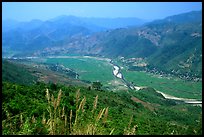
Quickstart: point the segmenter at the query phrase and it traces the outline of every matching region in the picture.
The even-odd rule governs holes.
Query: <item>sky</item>
[[[82,17],[104,17],[108,18],[127,17],[135,17],[147,20],[162,19],[168,16],[174,15],[191,11],[195,11],[202,10],[202,2],[2,2],[2,20],[9,19],[13,19],[19,21],[29,21],[33,19],[39,19],[44,21],[61,15],[72,15]]]

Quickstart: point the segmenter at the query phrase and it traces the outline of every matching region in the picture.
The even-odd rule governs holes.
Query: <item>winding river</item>
[[[122,74],[120,70],[120,67],[114,64],[113,63],[111,60],[110,62],[113,66],[114,70],[113,68],[113,75],[118,78],[123,80],[123,81],[128,88],[132,90],[139,90],[144,88],[148,88],[147,87],[143,87],[145,86],[141,87],[135,86],[126,80],[125,79]],[[183,103],[191,104],[202,107],[202,101],[196,100],[196,99],[180,98],[166,94],[162,92],[155,89],[156,92],[161,94],[164,98],[169,99],[181,101],[185,102]]]
[[[120,66],[119,66],[115,64],[114,64],[112,60],[108,58],[95,57],[89,56],[51,56],[47,58],[81,58],[79,57],[88,58],[93,58],[99,60],[104,60],[108,61],[112,66],[113,64],[113,75],[118,78],[122,80],[129,89],[134,90],[139,90],[144,88],[148,88],[144,86],[142,87],[136,86],[126,80],[123,76],[121,72],[121,70]],[[202,99],[201,101],[199,100],[194,99],[180,98],[166,94],[162,92],[155,89],[156,92],[161,94],[164,98],[169,99],[183,101],[185,103],[190,104],[197,105],[202,107]],[[31,57],[27,57],[27,58],[31,58]],[[32,58],[36,58],[34,57],[32,57]]]

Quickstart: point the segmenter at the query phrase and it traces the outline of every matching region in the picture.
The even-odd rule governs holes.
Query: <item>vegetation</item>
[[[92,85],[93,88],[97,90],[101,90],[102,84],[99,82],[93,82]]]
[[[125,78],[134,83],[135,85],[140,86],[146,86],[151,87],[170,95],[178,97],[186,98],[190,98],[201,99],[202,95],[202,82],[185,81],[175,77],[161,77],[158,75],[148,73],[144,72],[132,71],[128,71],[124,69],[122,72]]]
[[[191,106],[183,104],[177,105],[162,98],[149,89],[142,91],[137,94],[131,91],[127,92],[122,91],[118,91],[118,93],[107,91],[90,90],[89,88],[72,86],[65,86],[57,84],[54,86],[51,84],[38,83],[34,85],[29,86],[14,84],[6,82],[2,82],[2,93],[3,97],[2,104],[2,133],[5,134],[64,134],[111,134],[115,135],[126,134],[171,134],[202,134],[202,111],[200,107]],[[135,101],[132,97],[136,97],[144,102],[143,103]]]
[[[96,27],[92,30],[88,27],[75,25],[67,27],[66,19],[59,22],[44,24],[47,27],[40,26],[17,29],[9,31],[4,31],[3,44],[3,55],[8,56],[12,56],[13,59],[2,59],[2,131],[3,135],[94,135],[202,135],[202,107],[194,104],[187,104],[182,101],[167,99],[160,94],[156,90],[181,98],[191,98],[202,100],[202,87],[201,83],[202,79],[202,24],[201,11],[174,16],[148,23],[138,28],[120,28],[92,34],[95,31],[103,29]],[[119,72],[123,75],[122,80],[113,75],[113,67],[111,63],[116,64],[120,66]],[[39,55],[44,58],[37,58],[33,60],[28,58],[22,59],[14,59],[15,56],[23,57],[31,55]],[[51,58],[46,57],[46,55],[70,55],[72,52],[71,56]],[[84,56],[76,56],[76,54],[88,55],[96,55],[95,58]],[[145,88],[134,90],[133,86],[144,86]],[[41,30],[45,30],[42,32],[53,31],[47,35],[41,34]],[[110,57],[111,61],[104,58],[97,57]],[[185,80],[178,78],[179,77],[185,78]],[[154,73],[146,73],[150,71]]]
[[[48,58],[46,61],[46,63],[51,64],[61,64],[68,68],[72,69],[79,74],[79,79],[82,80],[90,81],[91,82],[96,81],[100,81],[103,85],[107,85],[110,81],[114,79],[114,77],[112,74],[112,66],[106,61],[99,60],[95,59],[79,57],[77,58]]]
[[[103,126],[107,126],[108,114],[108,107],[102,109],[98,109],[98,95],[96,96],[92,107],[88,104],[86,104],[86,100],[90,103],[88,98],[87,100],[84,95],[83,100],[80,96],[80,89],[74,91],[76,87],[70,87],[70,88],[59,85],[57,85],[57,89],[62,88],[67,92],[58,91],[58,95],[53,89],[53,84],[49,85],[46,85],[42,83],[38,83],[38,85],[34,85],[30,87],[22,86],[16,84],[14,85],[3,81],[3,94],[5,98],[3,100],[3,113],[2,111],[3,119],[3,134],[49,134],[53,135],[58,134],[81,135],[108,134],[113,134],[114,128],[110,130],[108,127],[107,129]],[[123,134],[135,134],[135,128],[131,128],[130,122],[128,126],[125,130]],[[13,96],[6,94],[14,89],[22,91],[17,93],[17,94]],[[37,93],[36,91],[43,87],[46,88],[46,93],[41,91]],[[13,104],[20,96],[23,101],[19,101]],[[74,93],[76,97],[74,100]],[[32,93],[34,89],[35,93]],[[11,99],[11,102],[8,100]],[[52,95],[49,93],[53,93]]]
[[[2,80],[5,81],[9,81],[14,83],[25,84],[33,84],[37,79],[37,77],[36,77],[29,72],[25,67],[25,66],[22,65],[18,63],[16,63],[6,60],[3,59],[2,62]]]

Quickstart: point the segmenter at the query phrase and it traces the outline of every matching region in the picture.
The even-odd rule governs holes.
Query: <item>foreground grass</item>
[[[60,107],[60,103],[62,96],[62,91],[60,90],[58,94],[57,98],[50,94],[48,89],[46,90],[47,108],[47,116],[44,111],[42,118],[32,116],[32,118],[24,117],[23,113],[11,117],[7,110],[7,119],[2,121],[3,134],[8,134],[27,135],[36,134],[41,133],[39,134],[58,135],[112,135],[115,129],[114,127],[110,132],[104,127],[107,123],[108,115],[108,107],[101,109],[97,112],[98,95],[96,96],[94,101],[92,110],[90,111],[85,108],[86,100],[85,95],[81,101],[80,98],[80,90],[76,90],[76,108],[74,113],[72,109],[69,113],[65,113],[65,107]],[[124,135],[135,135],[137,125],[131,127],[132,117],[129,123],[124,129]],[[12,121],[18,121],[18,124],[15,122]],[[18,127],[18,131],[16,130]]]
[[[42,135],[51,134],[74,135],[78,134],[113,135],[133,134],[140,135],[168,135],[172,134],[181,135],[198,135],[202,134],[202,111],[200,107],[193,106],[186,104],[178,104],[173,101],[167,100],[150,88],[137,91],[119,91],[115,92],[91,89],[88,87],[66,86],[58,84],[50,84],[40,83],[28,86],[6,82],[2,82],[2,132],[4,135],[17,134]],[[143,102],[142,104],[136,101],[135,98],[137,98]]]

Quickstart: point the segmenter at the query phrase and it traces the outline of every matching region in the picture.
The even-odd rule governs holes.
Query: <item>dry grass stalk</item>
[[[6,110],[6,115],[8,119],[9,121],[10,119],[10,115],[8,111],[6,109],[5,112]]]
[[[124,134],[125,135],[135,135],[136,130],[137,126],[138,125],[133,125],[135,126],[131,129],[126,130]]]
[[[86,125],[79,125],[80,123],[79,118],[85,116],[81,113],[78,112],[80,111],[81,109],[83,113],[85,111],[84,107],[86,102],[86,97],[85,97],[80,101],[80,90],[79,88],[76,92],[76,111],[75,120],[73,124],[72,121],[73,114],[72,110],[70,111],[69,120],[68,126],[67,124],[67,116],[65,113],[65,109],[64,105],[61,111],[59,106],[62,95],[62,91],[60,90],[58,93],[58,97],[55,99],[53,95],[52,95],[50,99],[50,95],[48,89],[46,91],[46,97],[48,101],[49,105],[48,106],[48,111],[50,115],[50,117],[47,122],[47,123],[49,130],[49,134],[53,135],[59,133],[57,132],[61,133],[57,130],[60,122],[60,118],[66,117],[65,118],[64,125],[62,131],[63,129],[63,133],[68,133],[72,135],[88,135],[101,134],[100,130],[98,129],[99,127],[98,123],[104,114],[103,123],[107,122],[108,112],[109,107],[101,109],[98,114],[93,113],[96,110],[98,101],[98,95],[96,96],[94,101],[93,103],[93,107],[92,112],[94,117],[93,116],[93,121],[89,121]],[[45,124],[46,122],[46,120],[43,114],[43,118],[42,123]],[[116,129],[112,129],[110,133],[110,135],[114,133],[112,132]],[[68,127],[69,131],[66,130],[67,128]],[[50,104],[49,102],[50,100]]]
[[[90,133],[90,129],[91,131],[90,125],[87,126],[86,135],[89,135]]]
[[[98,94],[95,98],[93,108],[92,112],[94,112],[95,108],[96,110],[98,99]]]
[[[135,135],[136,130],[137,126],[138,125],[134,125],[134,126],[131,131],[130,134],[131,135]]]
[[[130,128],[130,126],[132,122],[133,116],[134,115],[132,115],[129,122],[128,127],[129,130]]]
[[[49,91],[50,90],[46,89],[46,97],[48,101],[48,104],[50,100],[50,96]]]
[[[45,113],[43,113],[42,125],[43,124],[47,123],[46,122]]]
[[[36,121],[34,115],[32,117],[32,123],[35,123]]]
[[[78,89],[76,93],[76,110],[78,108],[78,104],[80,95],[80,89]]]
[[[64,105],[62,111],[62,116],[60,117],[64,117],[65,115]]]
[[[62,93],[61,88],[58,94],[57,102],[56,107],[58,107],[60,103],[60,98],[61,100]]]
[[[71,119],[72,121],[72,109],[70,112],[70,129],[71,131],[72,124]]]
[[[78,119],[78,113],[80,109],[80,107],[81,109],[83,105],[84,106],[86,100],[85,96],[83,99],[80,103],[79,107],[78,104],[80,96],[80,90],[81,89],[77,90],[76,97],[76,114],[75,118],[74,127],[76,127]]]
[[[76,110],[76,114],[75,118],[74,127],[76,126],[78,118],[78,110]]]
[[[61,114],[61,109],[59,107],[58,111],[58,115],[60,118]]]
[[[52,94],[51,100],[54,108],[56,111],[57,105],[57,101]]]
[[[82,112],[84,112],[84,108],[83,110],[86,100],[86,97],[84,97],[82,101],[81,100],[78,110],[78,112],[81,108]]]
[[[65,129],[67,125],[67,115],[65,115]]]
[[[48,109],[47,109],[49,113],[50,117],[48,121],[47,120],[47,124],[49,128],[49,134],[53,135],[56,134],[56,128],[58,124],[60,121],[59,117],[61,116],[61,111],[60,107],[57,112],[58,105],[59,106],[62,95],[62,91],[61,90],[58,92],[58,96],[55,100],[54,95],[51,96],[51,103],[50,100],[50,95],[48,89],[46,91],[46,97],[48,101]],[[44,114],[43,116],[42,123],[44,124],[46,123],[46,119],[44,118]],[[62,116],[64,116],[64,112],[63,110],[63,114]],[[53,110],[54,107],[54,112]]]
[[[128,125],[128,126],[127,130],[125,127],[124,131],[124,135],[135,135],[135,130],[136,132],[137,125],[133,125],[135,126],[131,129],[130,128],[131,122],[132,124],[133,114],[130,119],[130,121]]]
[[[105,123],[107,119],[108,115],[108,106],[105,110],[104,118],[103,119],[103,123]]]
[[[96,119],[96,121],[99,121],[103,114],[105,110],[105,108],[101,109]]]
[[[90,124],[89,124],[87,128],[87,133],[86,131],[87,135],[94,135],[96,127],[96,125],[95,127],[92,123]]]
[[[110,133],[109,135],[113,135],[112,134],[115,129],[113,128]]]
[[[21,113],[20,118],[20,127],[22,127],[23,123],[23,118]]]
[[[87,129],[86,127],[87,131],[86,129],[86,135],[92,135],[93,133],[93,124],[87,124]]]

